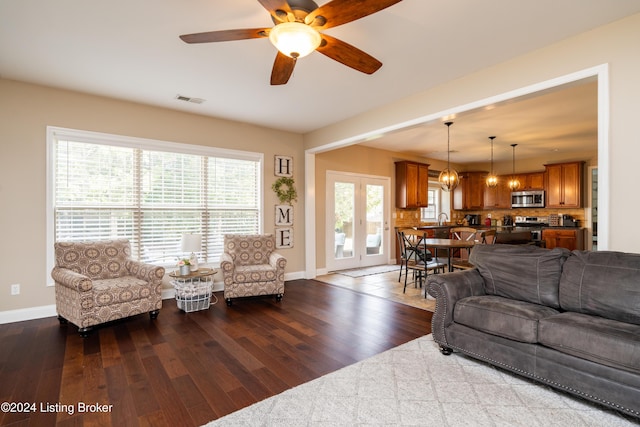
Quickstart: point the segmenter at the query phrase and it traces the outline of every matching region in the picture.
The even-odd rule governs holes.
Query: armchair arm
[[[476,269],[471,269],[462,271],[444,274],[438,274],[429,276],[428,285],[428,293],[436,299],[436,307],[435,312],[432,318],[432,331],[435,341],[441,344],[446,344],[446,339],[445,330],[453,321],[453,313],[456,302],[461,299],[469,296],[484,295],[484,283],[482,277]]]
[[[78,292],[84,292],[92,290],[92,280],[86,276],[69,269],[58,267],[54,267],[51,273],[51,276],[55,282]]]
[[[152,284],[160,284],[164,276],[165,272],[164,267],[158,266],[137,261],[133,259],[128,258],[125,265],[127,270],[130,274],[138,279],[147,281]]]
[[[227,282],[227,279],[229,279],[231,284],[232,281],[234,266],[233,260],[230,254],[223,252],[220,257],[220,266],[223,276],[223,280],[226,286]]]
[[[286,266],[287,260],[283,255],[273,252],[270,254],[269,261],[270,265],[276,268],[277,270],[284,271],[284,270]]]

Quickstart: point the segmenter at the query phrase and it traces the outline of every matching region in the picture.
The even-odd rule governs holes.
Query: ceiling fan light
[[[285,22],[275,26],[270,30],[269,38],[272,44],[283,54],[293,58],[300,58],[306,56],[315,50],[320,44],[322,40],[319,32],[304,23],[296,22]]]

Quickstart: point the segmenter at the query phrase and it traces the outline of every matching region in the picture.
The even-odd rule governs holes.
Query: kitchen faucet
[[[449,219],[447,213],[443,212],[441,212],[438,216],[438,225],[444,225],[447,220]],[[443,215],[444,217],[444,222],[442,219]]]

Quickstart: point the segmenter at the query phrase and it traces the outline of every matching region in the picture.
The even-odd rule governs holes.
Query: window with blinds
[[[261,232],[261,185],[262,155],[258,154],[166,143],[114,136],[112,141],[106,136],[66,130],[53,132],[49,142],[52,197],[53,241],[72,241],[117,238],[127,238],[131,241],[133,257],[151,263],[163,265],[174,264],[177,257],[182,256],[180,242],[182,233],[202,234],[202,251],[198,254],[201,262],[217,261],[222,251],[224,234],[235,233],[253,234]]]

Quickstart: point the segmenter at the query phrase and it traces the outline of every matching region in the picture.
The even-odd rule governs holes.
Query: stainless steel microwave
[[[511,208],[543,208],[545,205],[545,192],[542,190],[534,190],[532,191],[517,191],[511,193]]]

